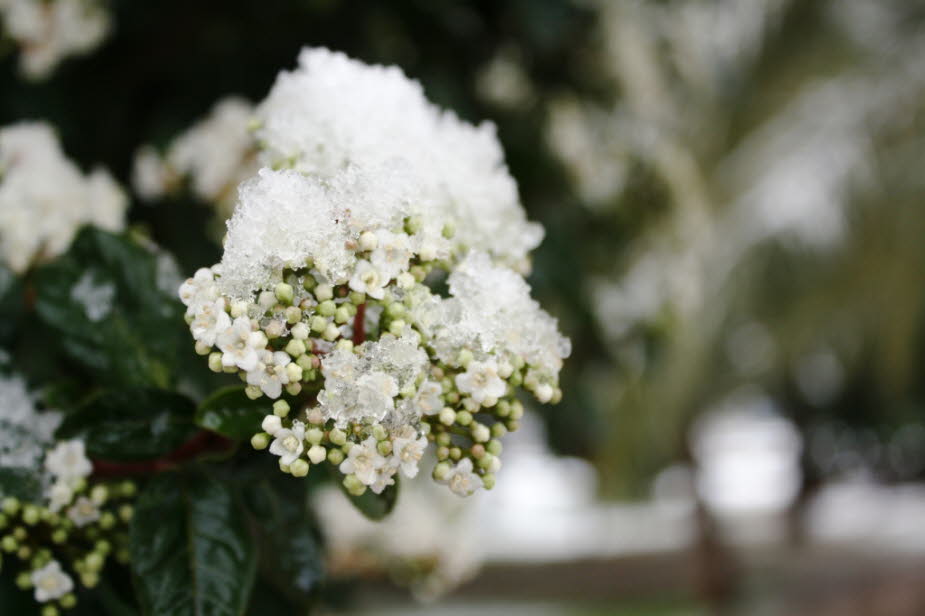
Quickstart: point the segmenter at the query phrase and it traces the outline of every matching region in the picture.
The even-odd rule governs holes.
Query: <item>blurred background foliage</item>
[[[925,471],[925,431],[922,427],[925,294],[925,210],[921,207],[925,96],[925,7],[919,2],[846,0],[611,0],[407,1],[309,0],[282,2],[111,1],[115,32],[93,54],[65,61],[50,79],[38,83],[21,79],[12,47],[0,62],[0,124],[41,117],[59,128],[65,151],[85,168],[102,162],[129,186],[133,154],[142,143],[164,144],[229,94],[262,100],[280,69],[292,66],[301,45],[326,45],[368,62],[395,64],[423,83],[430,99],[470,120],[494,120],[530,217],[546,225],[547,237],[535,256],[534,293],[574,341],[574,353],[563,374],[564,403],[543,410],[549,442],[557,452],[589,458],[599,471],[603,496],[642,496],[656,472],[675,462],[696,463],[687,435],[699,415],[746,391],[755,393],[796,424],[803,438],[802,477],[804,494],[827,478],[862,471],[886,480],[920,479]],[[135,202],[130,218],[178,258],[183,273],[219,260],[220,248],[206,233],[211,209],[189,197],[154,207]]]

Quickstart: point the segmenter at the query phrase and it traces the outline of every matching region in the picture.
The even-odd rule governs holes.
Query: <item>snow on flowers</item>
[[[559,401],[558,373],[571,348],[552,318],[533,300],[523,274],[528,268],[528,254],[542,238],[542,228],[526,219],[492,125],[473,126],[427,102],[420,85],[393,67],[369,66],[324,49],[304,49],[296,71],[281,73],[267,99],[256,107],[256,134],[262,168],[240,186],[221,264],[200,270],[179,289],[192,335],[213,371],[239,374],[250,397],[276,400],[251,444],[278,457],[281,471],[304,477],[313,464],[329,463],[344,475],[343,485],[352,493],[383,492],[399,474],[414,478],[428,443],[435,443],[437,462],[431,475],[459,496],[492,486],[501,464],[501,436],[517,427],[524,408],[514,394],[522,386],[541,402]]]

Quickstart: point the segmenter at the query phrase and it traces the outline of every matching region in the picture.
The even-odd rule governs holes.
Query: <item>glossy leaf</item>
[[[218,391],[200,404],[195,416],[195,423],[201,427],[218,433],[229,438],[239,440],[248,439],[260,430],[261,423],[265,415],[272,411],[265,398],[252,400],[245,395],[243,386],[233,386]]]
[[[95,397],[67,416],[57,431],[58,438],[83,438],[86,444],[88,455],[109,460],[134,460],[158,457],[175,449],[187,440],[195,429],[192,420],[196,406],[190,399],[180,394],[164,390],[147,388],[132,388],[107,391]]]
[[[13,497],[27,501],[38,502],[41,496],[41,480],[38,474],[31,469],[21,468],[0,468],[0,498],[9,497]]]
[[[151,616],[233,616],[245,613],[255,574],[255,548],[244,516],[227,485],[198,471],[185,474],[170,473],[154,478],[138,500],[130,532],[130,550],[139,598],[144,613]]]

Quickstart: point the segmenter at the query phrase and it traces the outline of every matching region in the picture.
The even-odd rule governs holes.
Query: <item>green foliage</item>
[[[244,394],[245,386],[231,386],[218,391],[201,403],[195,413],[195,421],[198,426],[218,433],[226,437],[237,440],[243,440],[248,439],[260,430],[261,423],[265,415],[272,410],[266,398],[252,400]]]
[[[357,496],[350,494],[344,486],[339,482],[340,487],[345,495],[362,514],[368,518],[375,521],[381,520],[391,512],[397,502],[400,484],[398,475],[396,475],[394,484],[389,486],[380,494],[375,494],[372,490],[368,489],[361,495]]]
[[[15,468],[0,468],[0,498],[10,497],[14,497],[24,501],[34,502],[40,498],[42,492],[40,479],[37,473],[33,469]]]
[[[67,416],[57,432],[58,439],[79,438],[84,439],[89,456],[111,460],[140,460],[159,457],[175,449],[189,438],[194,429],[192,422],[195,405],[188,397],[170,391],[150,388],[129,388],[106,391],[93,398]]]
[[[130,548],[136,586],[143,611],[150,616],[217,615],[228,616],[245,613],[256,570],[256,548],[245,517],[228,484],[209,476],[197,469],[179,473],[163,474],[153,479],[139,498],[130,533]]]

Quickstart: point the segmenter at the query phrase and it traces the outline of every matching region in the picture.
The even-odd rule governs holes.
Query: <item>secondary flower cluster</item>
[[[132,482],[89,484],[92,464],[86,456],[84,443],[79,440],[63,441],[53,445],[53,431],[60,422],[60,414],[50,411],[38,412],[21,378],[1,378],[0,383],[0,428],[0,469],[38,474],[44,493],[35,503],[8,496],[0,499],[0,551],[17,559],[21,566],[15,582],[21,589],[33,589],[35,601],[45,604],[42,616],[54,616],[61,609],[76,606],[74,574],[82,586],[90,588],[98,583],[99,575],[111,553],[121,562],[127,562],[127,525],[133,514],[130,501],[137,489]]]
[[[107,171],[97,168],[86,176],[65,157],[55,134],[47,123],[25,122],[0,129],[0,261],[15,272],[22,272],[34,263],[58,256],[67,250],[77,230],[86,223],[108,230],[117,231],[123,228],[127,198]]]
[[[493,134],[471,126],[429,105],[417,85],[395,69],[366,66],[325,50],[305,50],[299,71],[282,74],[268,100],[260,106],[262,155],[290,169],[264,168],[241,185],[235,213],[229,222],[222,264],[200,270],[179,289],[192,335],[213,370],[240,374],[251,397],[280,398],[251,443],[280,457],[281,469],[299,477],[308,473],[311,464],[332,463],[345,475],[344,485],[353,494],[384,491],[398,473],[414,477],[428,440],[437,443],[434,477],[460,496],[493,484],[500,466],[501,436],[516,427],[523,409],[514,392],[521,385],[543,403],[559,399],[558,374],[570,348],[554,321],[530,296],[530,289],[518,271],[542,230],[525,220]],[[361,128],[353,121],[381,104],[383,113],[368,115]],[[341,112],[329,99],[336,93],[336,100],[350,101]],[[315,142],[319,130],[326,140]]]
[[[246,100],[236,97],[227,97],[217,102],[207,117],[199,121],[172,141],[162,155],[154,146],[144,146],[136,152],[132,180],[133,187],[143,199],[154,200],[178,192],[186,185],[198,199],[214,204],[222,221],[230,217],[234,207],[236,186],[257,171],[256,144],[249,125],[254,113],[253,105]]]
[[[109,15],[98,0],[0,0],[0,20],[6,35],[20,46],[20,68],[26,76],[35,79],[47,77],[62,59],[70,55],[88,52],[98,45],[106,36],[110,27]]]

